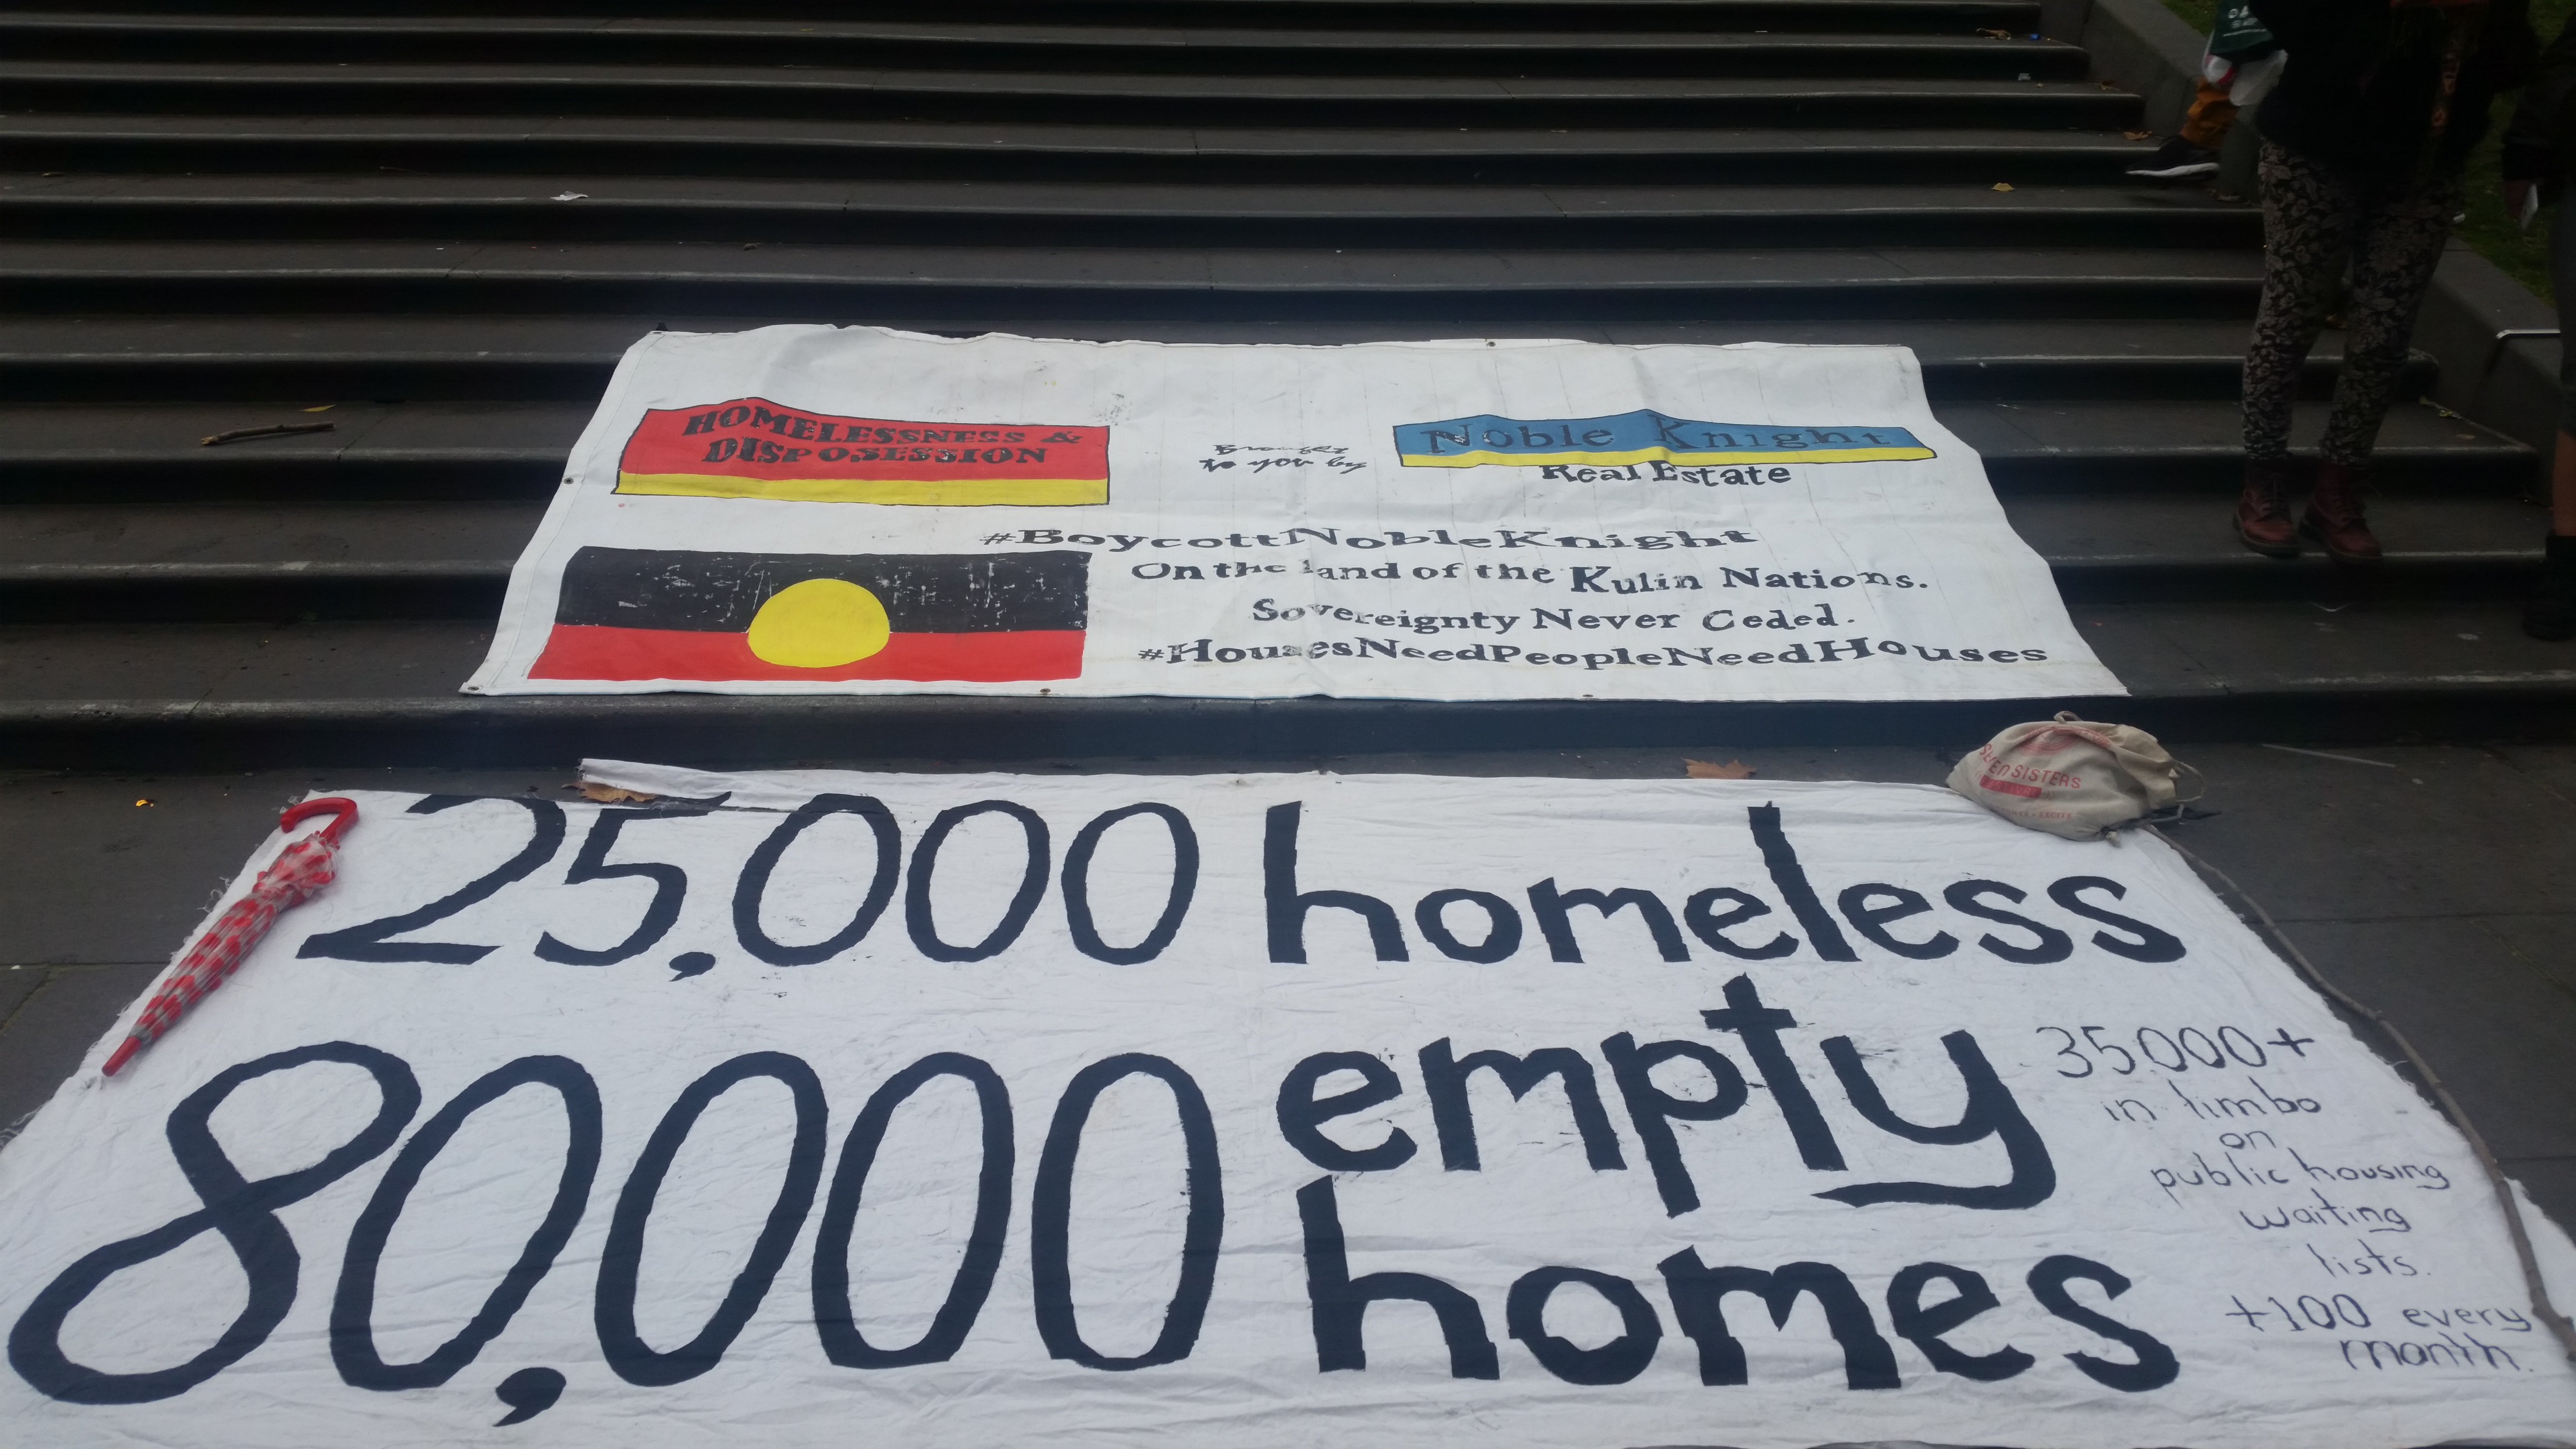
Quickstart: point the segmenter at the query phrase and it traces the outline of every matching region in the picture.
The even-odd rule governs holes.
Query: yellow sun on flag
[[[804,581],[783,589],[763,603],[748,628],[747,645],[759,660],[783,667],[818,669],[839,667],[873,656],[885,648],[892,633],[884,603],[868,590],[846,580],[824,578]]]

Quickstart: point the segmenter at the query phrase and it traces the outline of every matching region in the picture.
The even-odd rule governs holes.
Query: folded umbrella
[[[346,797],[322,797],[299,803],[282,812],[279,829],[288,830],[312,816],[328,813],[336,817],[320,831],[288,844],[275,861],[260,873],[249,892],[224,910],[167,975],[146,1004],[127,1037],[104,1064],[102,1073],[112,1076],[141,1049],[168,1031],[186,1011],[231,976],[251,949],[267,934],[280,912],[311,897],[334,879],[334,860],[341,836],[357,817],[358,805]]]

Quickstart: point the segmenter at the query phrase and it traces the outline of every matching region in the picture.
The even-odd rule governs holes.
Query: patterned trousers
[[[2372,184],[2356,181],[2267,141],[2261,149],[2260,172],[2267,255],[2260,305],[2244,367],[2245,451],[2250,462],[2274,461],[2286,456],[2300,369],[2343,282],[2344,353],[2321,451],[2326,460],[2357,468],[2365,465],[2406,357],[2415,319],[2465,192],[2458,174]]]

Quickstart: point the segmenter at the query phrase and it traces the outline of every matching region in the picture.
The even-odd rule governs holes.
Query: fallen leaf
[[[2123,138],[2130,141],[2141,141],[2153,139],[2156,133],[2149,130],[2131,130],[2123,132]]]
[[[336,404],[326,404],[320,406],[305,408],[301,410],[307,413],[317,413],[331,410]]]
[[[1991,189],[1997,192],[2012,192],[2015,188],[2009,183],[1998,182]]]
[[[1718,779],[1739,780],[1753,778],[1756,770],[1737,759],[1723,764],[1693,759],[1685,757],[1685,777],[1696,779]]]
[[[134,801],[134,804],[137,808],[154,806],[155,802],[148,798],[139,798]]]
[[[576,790],[587,800],[600,803],[620,803],[625,802],[648,803],[661,798],[656,795],[632,791],[598,782],[581,782],[565,787]]]
[[[1998,39],[2012,39],[2012,32],[2002,29],[1978,28],[1977,33],[1981,36]]]

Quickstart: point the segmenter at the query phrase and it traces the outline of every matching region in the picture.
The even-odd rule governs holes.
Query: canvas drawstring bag
[[[2153,736],[2130,726],[2083,721],[2063,711],[2052,721],[2013,725],[1961,759],[1948,778],[1949,788],[2026,827],[2077,840],[2094,840],[2200,797],[2199,772],[2172,758]],[[2180,775],[2188,771],[2196,784],[2190,795],[2180,794]]]

